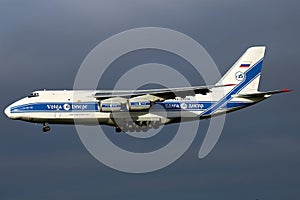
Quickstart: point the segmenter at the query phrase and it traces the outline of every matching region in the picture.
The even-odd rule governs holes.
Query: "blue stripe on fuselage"
[[[170,111],[203,111],[207,109],[218,102],[214,101],[174,101],[172,102],[159,102],[155,103],[155,105],[159,105],[163,107],[165,110]],[[244,107],[248,106],[252,104],[252,102],[235,102],[233,101],[226,104],[225,103],[224,109],[229,109],[233,108]],[[160,109],[160,107],[154,106],[151,109],[153,110]]]
[[[43,112],[99,112],[98,106],[98,102],[92,102],[72,103],[53,102],[49,103],[34,103],[15,106],[11,108],[11,113],[22,113]],[[207,109],[217,103],[214,101],[176,101],[172,102],[158,102],[154,105],[159,105],[163,107],[167,111],[203,111]],[[248,106],[253,103],[249,102],[228,102],[224,108],[224,109],[228,109]],[[153,106],[152,108],[153,110],[160,109],[160,107]]]
[[[21,105],[12,107],[11,109],[11,113],[17,113],[36,112],[93,112],[98,111],[98,103],[96,102],[73,102],[75,103],[67,102],[45,102],[43,103],[34,103]]]

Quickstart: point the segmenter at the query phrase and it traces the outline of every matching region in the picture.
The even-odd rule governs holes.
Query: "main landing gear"
[[[159,122],[144,121],[140,121],[142,122],[128,122],[124,124],[121,124],[121,126],[117,126],[115,127],[115,131],[116,133],[125,132],[125,133],[128,132],[146,132],[150,129],[157,129],[163,124]]]
[[[122,132],[122,129],[118,127],[115,127],[116,134],[117,133],[118,133]]]
[[[44,123],[43,126],[43,130],[42,128],[43,132],[48,132],[52,129],[51,128],[48,124],[49,123]]]

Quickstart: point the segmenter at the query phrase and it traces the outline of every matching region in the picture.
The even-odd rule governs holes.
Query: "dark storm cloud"
[[[143,175],[133,175],[116,172],[102,165],[92,158],[84,148],[72,126],[54,126],[53,132],[48,135],[41,134],[41,127],[21,122],[8,120],[2,112],[0,120],[1,126],[0,155],[0,199],[80,199],[84,198],[115,199],[159,199],[163,198],[184,199],[299,199],[300,195],[298,190],[300,177],[298,170],[300,166],[299,153],[298,115],[299,89],[299,37],[300,33],[299,22],[298,1],[289,0],[285,1],[181,1],[177,0],[153,1],[122,0],[104,1],[37,1],[5,0],[0,2],[0,82],[1,92],[0,105],[1,111],[10,103],[36,89],[71,89],[77,71],[83,59],[97,44],[112,35],[131,28],[149,26],[165,27],[180,31],[190,36],[203,45],[214,59],[222,73],[226,72],[231,65],[250,45],[267,45],[267,51],[261,81],[261,90],[279,89],[285,86],[297,90],[293,93],[274,97],[253,107],[228,115],[224,130],[220,140],[211,154],[203,160],[198,160],[197,156],[208,122],[200,122],[200,129],[193,145],[178,161],[161,171]],[[151,61],[151,55],[155,55],[153,60],[162,62],[178,68],[185,63],[166,54],[159,56],[156,52],[121,60],[125,66]],[[188,73],[193,84],[204,84],[198,77]],[[109,133],[113,134],[113,129],[109,129]],[[111,83],[105,82],[107,87]]]

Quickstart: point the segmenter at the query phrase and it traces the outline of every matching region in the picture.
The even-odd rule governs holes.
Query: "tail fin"
[[[239,89],[234,92],[234,94],[243,93],[253,93],[258,91],[259,82],[265,50],[265,46],[257,46],[255,47],[251,47],[238,59],[227,73],[218,81],[217,85],[228,85],[233,84],[235,88],[238,87]],[[229,93],[232,89],[232,87],[227,87],[229,88],[225,88],[225,93]]]

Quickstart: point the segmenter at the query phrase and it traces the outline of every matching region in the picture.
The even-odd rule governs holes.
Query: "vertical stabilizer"
[[[217,85],[225,85],[232,84],[236,86],[225,88],[225,94],[231,91],[233,87],[241,85],[235,93],[253,93],[258,91],[260,76],[265,50],[265,46],[254,46],[256,47],[251,47],[239,58],[225,75],[218,81]]]

